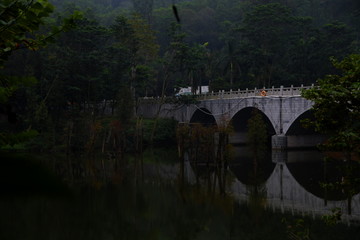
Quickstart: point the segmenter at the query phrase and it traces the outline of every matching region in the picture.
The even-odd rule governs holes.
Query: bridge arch
[[[300,114],[298,116],[291,124],[289,128],[287,130],[285,134],[287,137],[287,144],[288,148],[294,148],[292,147],[303,148],[308,148],[315,147],[319,144],[320,144],[326,139],[324,135],[315,132],[314,128],[310,127],[305,127],[303,122],[302,121],[306,119],[309,119],[310,121],[315,120],[315,117],[312,110],[310,109],[306,110]]]
[[[285,135],[295,135],[301,133],[308,135],[312,134],[316,134],[315,133],[314,129],[310,128],[306,128],[302,122],[303,120],[307,119],[311,120],[311,121],[315,119],[313,112],[310,108],[309,110],[306,110],[299,114],[296,119],[292,122],[290,126],[286,131]]]
[[[189,122],[192,123],[198,123],[202,124],[206,126],[210,126],[217,125],[215,117],[212,114],[208,109],[204,108],[197,108],[192,115]]]
[[[238,112],[232,116],[230,123],[232,125],[234,132],[233,136],[231,137],[230,142],[236,144],[246,144],[246,135],[248,131],[248,122],[255,110],[256,111],[261,115],[264,122],[266,126],[267,132],[267,136],[270,143],[271,136],[275,134],[276,132],[271,121],[265,113],[256,107],[246,107],[241,109]]]

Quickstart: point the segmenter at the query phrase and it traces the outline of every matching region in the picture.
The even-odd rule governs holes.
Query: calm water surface
[[[203,164],[185,164],[184,183],[179,180],[179,166],[176,162],[176,151],[146,153],[144,157],[143,172],[129,167],[126,172],[108,176],[105,184],[102,177],[80,181],[75,177],[70,181],[62,182],[52,172],[62,173],[56,158],[46,169],[22,156],[17,164],[2,161],[1,179],[3,192],[0,198],[0,239],[164,239],[360,239],[360,229],[357,223],[360,218],[359,202],[360,198],[357,193],[350,197],[346,193],[346,189],[323,189],[318,182],[340,181],[344,179],[335,163],[323,163],[321,154],[315,151],[288,152],[272,153],[255,163],[248,151],[242,147],[236,147],[225,178],[225,195],[219,194],[218,181],[214,169]],[[340,209],[343,224],[328,226],[321,219],[321,215],[328,214],[335,208]]]

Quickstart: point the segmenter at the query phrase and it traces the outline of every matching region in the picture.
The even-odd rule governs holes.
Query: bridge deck
[[[300,87],[285,87],[281,86],[280,88],[267,88],[257,89],[257,88],[249,90],[249,89],[233,91],[232,90],[228,91],[224,91],[224,90],[217,92],[212,92],[199,95],[198,95],[197,99],[200,100],[223,99],[240,98],[260,96],[299,96],[301,95],[301,91],[305,89],[310,89],[314,87],[314,85],[309,86],[305,86],[301,85]]]
[[[314,85],[308,86],[304,86],[302,85],[298,87],[291,86],[289,87],[283,87],[277,88],[271,87],[273,88],[250,89],[246,88],[244,91],[239,89],[235,91],[232,90],[228,91],[221,90],[217,92],[210,92],[196,95],[197,100],[206,100],[229,99],[243,98],[252,97],[263,97],[267,96],[280,97],[301,96],[302,89],[303,90],[314,88]],[[144,97],[139,99],[140,102],[159,102],[160,97]],[[172,98],[174,97],[169,97]]]

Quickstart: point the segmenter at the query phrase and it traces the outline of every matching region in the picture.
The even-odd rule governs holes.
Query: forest
[[[92,151],[99,139],[105,139],[109,131],[121,142],[123,129],[134,129],[133,114],[136,109],[136,99],[145,96],[172,96],[180,87],[191,86],[195,89],[202,85],[209,85],[211,91],[259,87],[308,85],[325,76],[338,71],[332,66],[330,58],[341,60],[351,54],[360,54],[360,2],[356,0],[175,0],[79,0],[71,1],[49,0],[40,2],[49,4],[48,13],[36,31],[27,34],[27,39],[32,39],[32,34],[41,36],[55,33],[38,48],[26,43],[24,39],[8,48],[1,42],[1,103],[0,116],[1,147],[12,148],[16,145],[21,148],[44,151],[64,150],[68,151],[81,150]],[[172,128],[174,123],[165,122],[159,126],[162,132]],[[65,19],[71,19],[66,27],[60,28]],[[111,116],[105,114],[106,107],[111,109]],[[21,1],[32,5],[34,1]],[[102,111],[94,105],[102,105]],[[9,90],[12,94],[3,94]],[[2,32],[7,27],[2,25]],[[160,135],[159,142],[164,141]]]
[[[359,239],[360,207],[360,0],[0,0],[0,239],[261,239]],[[216,112],[201,107],[196,90],[208,85],[210,91],[299,86],[312,86],[292,96],[266,94],[229,99],[234,103],[218,101],[222,111]],[[158,117],[163,103],[171,103],[172,109],[183,109],[184,122]],[[319,132],[327,140],[315,146],[288,148],[287,139],[316,140]],[[156,119],[147,119],[140,115],[140,101],[158,106]],[[299,116],[290,121],[286,116],[298,109],[297,98],[308,107],[296,112]],[[281,128],[292,121],[297,130],[291,137]],[[277,114],[272,120],[257,106],[258,102]],[[178,96],[178,90],[190,86],[193,94]],[[198,112],[201,119],[207,113],[206,121],[192,121]],[[230,142],[232,136],[241,138],[242,142]],[[216,105],[209,98],[204,103]],[[272,105],[275,98],[279,107]]]

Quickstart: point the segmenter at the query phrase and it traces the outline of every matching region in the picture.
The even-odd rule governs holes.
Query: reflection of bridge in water
[[[283,88],[285,87],[266,89],[266,96],[261,95],[262,89],[258,90],[231,91],[227,92],[221,91],[217,93],[208,93],[197,97],[200,103],[187,105],[172,104],[168,103],[160,105],[159,99],[151,98],[141,99],[138,104],[137,115],[149,118],[154,118],[160,108],[160,117],[167,118],[173,118],[180,122],[191,123],[213,124],[219,126],[226,126],[231,122],[234,128],[234,133],[230,139],[232,143],[246,143],[247,123],[251,116],[252,111],[255,109],[259,110],[267,127],[269,137],[272,136],[273,148],[281,148],[312,147],[322,142],[324,138],[313,131],[303,128],[301,124],[301,120],[307,118],[311,118],[312,114],[310,110],[313,104],[312,102],[301,97],[301,91],[312,87],[313,86],[306,87],[302,86],[298,87]]]
[[[321,162],[319,154],[317,160],[310,160],[301,171],[294,171],[299,167],[295,165],[303,163],[310,155],[314,156],[314,152],[295,151],[297,152],[283,152],[282,157],[276,154],[272,154],[272,166],[262,183],[258,185],[259,189],[264,189],[264,198],[268,209],[302,215],[314,216],[321,216],[327,214],[332,214],[331,210],[335,208],[341,209],[343,223],[354,223],[358,224],[360,220],[360,194],[356,194],[349,200],[343,197],[335,200],[332,198],[326,200],[323,193],[319,193],[320,186],[318,179],[320,178],[313,175],[320,169],[316,169],[310,174],[305,170],[316,163]],[[227,192],[232,195],[241,202],[248,202],[251,197],[253,186],[245,181],[234,168],[230,165],[231,184],[227,184]],[[179,176],[179,164],[174,165],[151,165],[146,167],[146,172],[157,179],[174,180]],[[196,176],[190,162],[186,160],[185,167],[185,177],[186,181],[192,184],[196,184]],[[315,178],[313,184],[319,186],[314,190],[313,186],[309,186],[310,176]],[[350,206],[351,214],[348,214]]]
[[[261,95],[262,89],[209,93],[197,97],[200,103],[187,105],[171,104],[160,104],[159,99],[149,98],[140,100],[137,110],[137,115],[149,118],[155,117],[158,110],[162,118],[173,118],[179,122],[192,123],[199,123],[209,125],[226,126],[231,122],[234,128],[234,133],[230,138],[231,143],[239,144],[246,143],[247,123],[254,109],[259,110],[267,127],[268,136],[271,136],[273,149],[313,147],[325,139],[312,131],[302,127],[300,120],[313,117],[311,110],[313,103],[301,97],[301,90],[312,88],[302,86],[298,87],[265,89],[266,96]],[[319,215],[330,214],[333,208],[340,208],[344,222],[360,221],[360,193],[350,199],[338,200],[327,200],[308,187],[298,175],[305,172],[317,173],[309,171],[309,168],[296,170],[299,166],[293,162],[305,160],[287,157],[288,152],[273,151],[272,159],[268,162],[272,164],[266,168],[271,169],[267,174],[262,186],[266,189],[265,196],[268,208],[315,216]],[[236,177],[229,190],[241,201],[248,201],[252,185],[240,180],[245,175],[236,173],[230,168]],[[195,182],[195,175],[188,161],[186,167],[186,175],[189,182]],[[314,182],[319,189],[318,177],[314,177]],[[311,155],[306,160],[311,160]]]
[[[301,152],[297,152],[293,154],[290,152],[288,157],[292,158],[287,161],[275,154],[272,155],[273,167],[271,172],[259,187],[264,189],[264,199],[266,199],[266,207],[274,210],[296,214],[313,216],[314,217],[332,213],[332,209],[337,208],[341,209],[342,216],[342,220],[347,223],[358,223],[360,220],[360,194],[354,195],[351,199],[331,200],[326,200],[322,194],[317,193],[310,189],[306,180],[309,176],[297,176],[300,174],[293,171],[293,165],[305,160],[297,158]],[[240,201],[248,202],[251,195],[252,185],[246,184],[239,177],[235,177],[227,191],[237,198]],[[187,181],[195,183],[195,175],[189,162],[187,162],[186,171]],[[234,169],[230,165],[230,169],[234,175],[238,176]],[[319,184],[316,179],[315,184]],[[317,162],[321,161],[319,158]],[[313,162],[309,162],[311,165]]]

